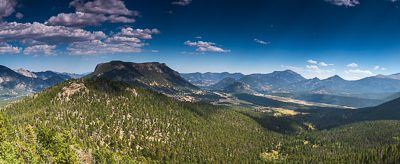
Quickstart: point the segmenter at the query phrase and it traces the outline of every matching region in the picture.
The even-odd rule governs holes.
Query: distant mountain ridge
[[[391,79],[400,80],[400,73],[396,73],[398,74],[386,75],[380,75],[374,76],[378,78],[382,78]]]
[[[202,73],[196,72],[198,73],[181,73],[181,76],[188,81],[193,84],[200,87],[205,88],[209,87],[216,84],[222,80],[226,78],[231,78],[236,80],[240,79],[245,76],[244,74],[240,73],[227,73],[229,72],[215,73],[208,72],[206,73]]]
[[[332,94],[345,95],[362,94],[383,93],[392,93],[400,91],[400,80],[383,78],[375,77],[368,77],[363,79],[352,81],[348,81],[343,79],[338,76],[335,76],[330,78],[322,80],[314,79],[310,79],[291,84],[288,86],[286,88],[288,92],[300,92],[321,93]]]
[[[228,86],[235,83],[236,81],[237,83],[237,79],[235,79],[231,77],[226,77],[228,78],[225,78],[220,81],[219,82],[208,87],[204,87],[204,88],[212,90],[222,90]]]
[[[248,84],[254,90],[260,92],[264,92],[279,91],[280,89],[285,87],[293,83],[302,81],[306,80],[304,77],[297,73],[293,71],[289,70],[284,70],[286,71],[277,71],[267,74],[254,74],[248,75],[238,80],[239,81]]]
[[[383,93],[400,92],[400,74],[395,74],[386,76],[382,75],[369,77],[358,80],[346,80],[337,75],[322,80],[317,78],[307,79],[295,72],[290,70],[283,71],[277,71],[266,74],[255,74],[245,75],[241,78],[237,79],[233,78],[229,79],[222,79],[218,82],[227,83],[228,80],[234,81],[239,81],[248,84],[254,90],[260,92],[272,93],[287,92],[303,92],[318,93],[341,94],[351,94],[374,93]],[[206,78],[202,81],[214,81],[211,79],[207,79],[206,74],[196,76]],[[213,89],[221,89],[225,88],[220,86],[218,87],[210,87]],[[213,85],[222,85],[217,82]]]
[[[224,91],[228,93],[240,94],[244,93],[249,94],[254,94],[258,93],[256,92],[255,91],[251,89],[250,85],[246,84],[242,82],[235,82],[231,84],[224,88]]]
[[[237,82],[241,82],[249,86],[251,90],[261,93],[272,94],[278,94],[283,93],[290,97],[296,97],[303,100],[315,100],[316,102],[327,103],[332,103],[338,105],[346,105],[356,107],[366,107],[360,102],[367,102],[366,106],[375,106],[385,101],[389,97],[396,98],[396,93],[400,92],[400,74],[374,76],[352,81],[344,79],[337,75],[324,79],[315,78],[311,79],[307,79],[292,70],[286,70],[282,71],[277,71],[266,74],[256,74],[244,75],[240,79],[230,78],[225,78],[212,85],[201,88],[212,90],[218,90],[222,91],[230,85]],[[196,73],[198,77],[204,77],[203,81],[212,81],[216,79],[207,79],[207,74],[199,75]],[[348,100],[350,98],[355,101],[361,101],[359,102],[353,102]],[[332,101],[328,100],[333,97]]]
[[[0,65],[0,99],[17,97],[22,96],[28,95],[28,94],[40,91],[48,87],[71,78],[70,76],[64,75],[54,72],[50,71],[40,72],[33,72],[28,70],[22,69],[13,70],[7,67]]]

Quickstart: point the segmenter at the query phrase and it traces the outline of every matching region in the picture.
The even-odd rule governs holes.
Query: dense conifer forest
[[[302,117],[279,115],[271,115],[249,109],[235,107],[217,106],[201,103],[181,102],[163,95],[134,86],[122,83],[103,80],[80,79],[67,81],[52,87],[42,92],[19,101],[1,109],[0,122],[0,163],[126,163],[149,162],[162,163],[166,162],[193,163],[319,163],[395,163],[400,161],[400,121],[366,121],[340,125],[327,128],[308,122]]]

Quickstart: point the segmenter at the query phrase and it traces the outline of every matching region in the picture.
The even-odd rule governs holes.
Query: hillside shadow
[[[281,133],[289,134],[300,133],[304,131],[313,129],[322,130],[330,129],[349,124],[367,121],[390,120],[400,120],[400,108],[400,101],[392,101],[379,106],[370,108],[352,109],[334,108],[324,107],[306,106],[292,103],[282,102],[279,101],[257,96],[242,94],[237,96],[239,98],[257,105],[278,108],[283,108],[292,110],[305,114],[300,114],[292,116],[282,116],[278,117],[263,113],[253,111],[241,112],[257,122],[266,129]]]

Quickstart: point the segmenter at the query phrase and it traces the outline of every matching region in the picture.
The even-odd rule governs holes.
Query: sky
[[[400,1],[396,0],[238,0],[232,1],[222,0],[50,0],[0,0],[0,64],[14,69],[23,68],[34,71],[52,70],[60,72],[83,73],[92,72],[98,63],[119,60],[134,62],[161,62],[182,73],[197,72],[240,72],[245,74],[270,72],[289,69],[297,72],[308,78],[318,77],[322,79],[337,75],[349,80],[354,80],[376,75],[400,73],[400,7]]]

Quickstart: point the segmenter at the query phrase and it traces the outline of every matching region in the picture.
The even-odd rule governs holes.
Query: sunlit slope
[[[272,146],[282,141],[282,136],[272,132],[267,132],[252,119],[232,110],[205,104],[196,104],[180,102],[162,95],[120,83],[97,80],[91,81],[74,80],[66,82],[48,89],[32,98],[28,98],[14,105],[4,111],[7,116],[11,118],[12,125],[21,128],[29,126],[37,127],[42,126],[58,132],[66,131],[71,135],[84,152],[92,155],[92,160],[100,161],[107,159],[122,160],[120,159],[138,160],[142,156],[149,160],[168,161],[189,161],[193,162],[206,161],[210,162],[223,161],[252,161],[259,160],[259,154],[268,150]]]
[[[67,81],[52,87],[36,95],[13,104],[3,110],[4,114],[0,114],[0,163],[111,163],[115,162],[132,163],[147,161],[160,162],[195,163],[203,162],[214,163],[265,163],[318,163],[322,162],[341,163],[357,162],[362,163],[392,163],[399,160],[400,154],[398,140],[398,121],[364,122],[322,131],[313,131],[312,124],[303,124],[310,127],[308,131],[303,131],[298,134],[280,134],[284,127],[291,127],[292,119],[298,115],[276,115],[256,117],[260,112],[216,106],[206,104],[181,102],[157,93],[123,83],[92,79]],[[298,120],[294,123],[307,123],[307,120]],[[263,123],[274,125],[272,129]],[[359,140],[350,136],[359,137]],[[389,138],[382,139],[383,135]]]

